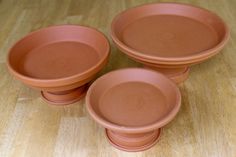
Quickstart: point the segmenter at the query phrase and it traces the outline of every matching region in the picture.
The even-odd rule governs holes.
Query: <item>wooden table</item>
[[[105,156],[109,157],[122,156],[153,157],[151,156],[164,157],[196,156],[203,157],[236,157],[236,151],[236,43],[236,0],[178,0],[178,2],[184,2],[203,7],[215,12],[227,22],[231,30],[231,38],[225,49],[218,55],[204,63],[192,67],[189,79],[180,85],[183,100],[181,109],[175,120],[165,127],[159,143],[152,148],[144,152],[134,153],[129,153],[120,151],[112,147],[105,138],[103,128],[90,119],[84,107],[84,100],[72,105],[62,107],[50,106],[41,99],[39,92],[31,89],[22,84],[9,75],[6,66],[6,55],[11,45],[16,41],[28,33],[37,29],[51,25],[68,24],[79,24],[94,27],[105,33],[110,40],[109,32],[111,20],[117,13],[130,7],[151,2],[143,0],[49,0],[0,0],[0,157],[14,156],[19,157],[23,156],[42,157],[52,156],[61,157],[70,157],[77,156],[82,157]],[[111,54],[110,61],[108,65],[101,74],[115,69],[141,65],[129,59],[116,48],[110,39],[111,47]]]

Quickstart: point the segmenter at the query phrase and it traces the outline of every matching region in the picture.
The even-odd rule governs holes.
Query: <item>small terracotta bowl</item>
[[[139,68],[130,68],[128,69],[123,69],[114,71],[104,75],[96,80],[90,87],[87,93],[86,100],[86,106],[89,113],[94,120],[106,128],[106,135],[110,143],[117,148],[126,151],[140,151],[145,150],[151,147],[156,143],[160,136],[161,128],[172,120],[180,109],[181,103],[181,95],[179,89],[172,81],[162,74],[155,71]]]
[[[85,96],[87,85],[102,68],[106,65],[108,58],[110,49],[108,40],[106,38],[102,33],[92,28],[82,26],[70,25],[64,25],[60,26],[55,26],[41,29],[28,35],[16,43],[9,51],[7,63],[9,71],[18,79],[27,85],[34,88],[41,90],[42,96],[48,103],[60,105],[73,103]]]
[[[114,18],[111,27],[111,37],[119,49],[133,59],[143,64],[147,67],[161,72],[165,74],[177,83],[184,81],[187,77],[189,72],[189,66],[199,63],[217,54],[221,50],[223,49],[229,38],[229,29],[220,17],[213,13],[205,9],[184,4],[174,3],[154,3],[129,9],[121,13]]]

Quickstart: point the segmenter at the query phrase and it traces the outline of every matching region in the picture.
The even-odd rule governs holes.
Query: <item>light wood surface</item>
[[[112,147],[108,142],[105,137],[103,128],[90,119],[84,107],[84,100],[69,106],[59,107],[47,105],[40,97],[39,92],[31,89],[22,84],[10,76],[6,68],[6,55],[11,45],[29,32],[51,25],[68,24],[79,24],[94,27],[105,33],[110,40],[109,32],[111,20],[117,13],[130,7],[154,1],[136,0],[21,0],[0,0],[0,157],[21,157],[25,156],[40,157],[48,157],[52,156],[61,157],[88,157],[99,156],[116,157],[120,156],[141,157],[192,157],[236,157],[236,40],[236,0],[180,0],[175,2],[190,3],[194,5],[200,6],[215,12],[225,20],[231,29],[231,38],[225,49],[218,55],[204,63],[192,67],[189,79],[180,85],[183,100],[181,109],[178,115],[170,124],[165,127],[159,143],[152,148],[144,152],[134,153],[129,153],[120,151]],[[103,70],[102,74],[115,69],[141,65],[129,59],[117,49],[111,41],[111,54],[110,61],[107,67]]]

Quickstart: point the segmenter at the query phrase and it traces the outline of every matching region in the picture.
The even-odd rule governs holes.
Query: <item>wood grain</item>
[[[31,89],[22,84],[9,75],[6,68],[6,55],[11,45],[26,34],[37,29],[52,25],[67,24],[76,24],[94,27],[106,34],[110,40],[111,46],[111,54],[109,64],[100,74],[101,75],[109,71],[120,68],[139,66],[141,65],[129,59],[116,48],[109,37],[110,24],[113,17],[119,12],[131,7],[155,1],[150,0],[114,0],[1,0],[0,5],[0,120],[0,157],[16,157],[31,156],[48,157],[52,156],[59,157],[91,157],[96,156],[100,157],[104,156],[111,157],[125,156],[136,157],[180,157],[184,156],[205,157],[236,157],[236,52],[236,0],[230,0],[225,1],[219,0],[179,0],[175,2],[182,2],[200,6],[215,12],[225,20],[229,26],[231,31],[231,38],[226,48],[218,55],[204,63],[192,67],[189,79],[180,85],[183,100],[181,109],[175,120],[165,127],[161,138],[158,144],[152,148],[146,151],[137,153],[129,153],[120,151],[112,147],[108,142],[105,137],[103,128],[90,119],[84,107],[84,100],[72,105],[62,107],[48,106],[40,97],[39,92]]]

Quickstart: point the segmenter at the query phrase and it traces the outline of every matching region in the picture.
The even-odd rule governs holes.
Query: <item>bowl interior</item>
[[[87,71],[98,64],[100,60],[104,59],[107,55],[107,50],[109,49],[109,45],[105,37],[101,33],[94,30],[90,28],[79,26],[55,26],[53,27],[45,28],[30,34],[15,44],[10,51],[9,56],[9,61],[10,67],[18,73],[22,75],[30,78],[41,79],[56,79],[68,77],[82,73]]]
[[[112,72],[103,76],[94,82],[92,86],[91,86],[87,95],[88,103],[91,107],[92,112],[94,113],[95,119],[100,119],[106,123],[114,125],[118,127],[126,127],[128,128],[143,127],[155,124],[156,125],[162,125],[174,117],[177,112],[177,108],[179,107],[180,96],[179,92],[177,88],[171,81],[161,74],[157,73],[158,72],[142,69],[126,69]]]
[[[199,8],[187,5],[172,3],[158,3],[156,4],[151,4],[129,9],[119,15],[113,20],[112,29],[114,42],[119,42],[129,50],[134,50],[139,53],[144,55],[158,57],[177,57],[193,56],[216,46],[224,39],[226,32],[226,27],[222,20],[214,14],[204,9]]]

